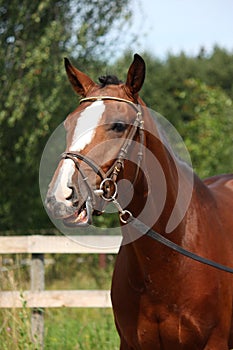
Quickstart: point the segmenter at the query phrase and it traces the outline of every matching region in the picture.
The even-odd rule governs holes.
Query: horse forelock
[[[100,76],[98,79],[100,83],[100,87],[102,88],[108,85],[119,85],[123,83],[117,76],[113,75],[107,75],[105,76]]]

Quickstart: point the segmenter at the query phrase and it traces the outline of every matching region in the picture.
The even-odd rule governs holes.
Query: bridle
[[[143,155],[142,151],[144,143],[144,123],[143,123],[141,107],[128,100],[121,98],[109,96],[96,96],[92,97],[87,97],[80,100],[80,104],[84,102],[90,102],[102,100],[110,100],[127,103],[136,111],[136,117],[132,125],[115,161],[108,171],[105,173],[97,163],[92,159],[77,152],[65,152],[61,155],[62,159],[71,159],[75,164],[87,188],[88,194],[87,203],[92,208],[95,201],[95,196],[99,196],[107,202],[113,202],[118,210],[120,219],[123,224],[127,224],[128,223],[142,234],[145,234],[158,242],[187,257],[199,262],[229,273],[233,273],[233,269],[227,266],[218,263],[200,256],[187,250],[168,239],[159,233],[155,231],[133,216],[131,212],[123,209],[117,200],[118,189],[117,188],[117,179],[120,172],[124,165],[124,161],[128,153],[131,144],[137,132],[138,132],[140,140],[140,148],[138,153],[137,168],[134,179],[133,184],[135,183],[138,176],[139,171]],[[101,179],[99,189],[93,189],[79,163],[78,160],[85,162]],[[111,187],[113,187],[113,192],[111,191]]]
[[[86,186],[88,193],[87,203],[93,207],[95,202],[95,195],[99,196],[107,202],[112,202],[118,209],[120,219],[123,223],[127,223],[132,216],[132,213],[123,209],[117,200],[118,191],[117,186],[117,179],[120,172],[124,167],[124,163],[133,140],[138,132],[139,138],[139,150],[137,156],[136,172],[134,176],[133,185],[134,185],[138,177],[143,155],[144,135],[144,123],[142,117],[142,113],[141,106],[132,102],[132,101],[126,99],[110,96],[92,96],[90,97],[82,98],[79,103],[109,100],[127,103],[135,110],[136,116],[132,125],[131,126],[115,161],[105,174],[102,169],[95,161],[87,156],[82,154],[79,152],[70,152],[70,151],[62,153],[61,158],[64,159],[71,159],[74,163],[82,178]],[[86,163],[101,179],[101,182],[98,189],[93,189],[87,177],[81,167],[79,161]]]

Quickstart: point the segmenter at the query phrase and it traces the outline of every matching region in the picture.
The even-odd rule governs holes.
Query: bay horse
[[[67,145],[48,189],[46,205],[51,215],[64,221],[67,226],[78,227],[90,224],[92,215],[101,213],[105,202],[109,200],[115,203],[120,213],[123,241],[117,257],[112,280],[111,296],[116,327],[119,333],[121,350],[226,350],[233,347],[233,326],[232,321],[233,307],[233,279],[231,274],[193,260],[154,240],[137,226],[129,224],[131,219],[140,217],[143,225],[150,228],[177,246],[222,264],[233,266],[233,174],[216,176],[203,181],[195,174],[178,158],[173,155],[168,145],[164,142],[156,124],[138,94],[143,84],[145,76],[145,61],[136,53],[127,74],[127,78],[125,84],[113,76],[100,77],[100,84],[96,84],[92,79],[72,65],[69,60],[65,58],[65,66],[68,77],[76,93],[82,97],[80,104],[66,119]],[[131,192],[125,208],[117,198],[117,184],[122,180],[126,181],[124,192]],[[183,200],[191,188],[191,195],[185,211],[175,225],[170,220],[171,216],[176,217],[182,209]],[[148,210],[142,215],[145,205]]]

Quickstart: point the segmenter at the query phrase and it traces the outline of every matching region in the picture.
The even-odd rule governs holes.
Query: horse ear
[[[70,61],[66,58],[64,60],[66,72],[70,82],[73,88],[76,92],[78,94],[85,97],[88,91],[91,87],[95,85],[95,84],[87,75],[80,71],[72,65]]]
[[[125,85],[132,95],[133,95],[137,94],[140,90],[143,84],[145,78],[145,74],[146,68],[145,63],[141,56],[137,54],[134,55],[134,60],[131,65],[128,71],[126,83]]]

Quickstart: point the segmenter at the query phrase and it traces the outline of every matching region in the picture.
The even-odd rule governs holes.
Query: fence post
[[[44,254],[32,254],[31,267],[31,291],[33,292],[37,291],[41,291],[45,289],[44,266]],[[41,350],[43,350],[44,346],[44,309],[34,308],[32,309],[31,318],[31,325],[32,339],[33,341],[36,345],[36,349]]]

